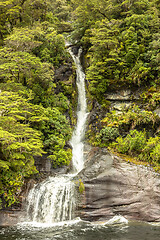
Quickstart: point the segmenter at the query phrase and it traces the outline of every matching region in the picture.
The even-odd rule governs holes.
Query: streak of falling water
[[[36,222],[50,223],[69,220],[73,219],[74,215],[75,201],[75,188],[74,184],[72,180],[75,175],[83,169],[84,162],[83,151],[83,141],[85,133],[85,126],[87,115],[87,108],[85,90],[85,78],[80,61],[80,57],[82,50],[80,49],[77,56],[74,55],[70,49],[69,51],[75,63],[77,70],[76,69],[77,76],[76,83],[77,81],[78,97],[77,122],[71,141],[72,149],[72,163],[73,167],[74,175],[69,174],[63,175],[56,177],[50,177],[42,183],[35,185],[33,189],[29,193],[27,201],[27,211],[29,220]]]
[[[78,56],[75,56],[70,50],[70,53],[74,61],[77,68],[76,70],[77,78],[76,80],[78,92],[78,101],[77,120],[77,124],[72,137],[71,142],[70,140],[72,147],[72,155],[73,153],[72,161],[73,167],[75,172],[79,172],[83,169],[84,163],[84,159],[83,154],[84,146],[83,141],[85,133],[85,127],[87,115],[88,115],[87,110],[86,96],[85,89],[85,75],[82,69],[80,58],[82,50],[80,49],[79,48]]]
[[[28,196],[28,205],[27,209],[28,215],[29,215],[31,220],[35,222],[41,222],[50,223],[68,220],[71,220],[73,216],[74,208],[75,204],[74,191],[74,184],[71,180],[71,176],[62,176],[60,177],[51,177],[41,183],[36,185],[30,192]]]

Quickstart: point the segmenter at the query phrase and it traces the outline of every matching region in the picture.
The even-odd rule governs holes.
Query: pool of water
[[[71,221],[67,222],[63,222],[55,224],[49,224],[51,225],[36,223],[22,223],[17,225],[13,227],[0,227],[0,240],[160,240],[160,224],[153,224],[138,222],[129,222],[123,221],[100,223],[93,223],[82,221],[78,219]]]

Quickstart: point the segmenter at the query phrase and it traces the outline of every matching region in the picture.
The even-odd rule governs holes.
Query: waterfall
[[[41,183],[36,185],[30,192],[28,196],[28,203],[27,212],[30,217],[31,220],[37,222],[41,222],[50,223],[68,220],[72,220],[75,204],[75,200],[74,195],[75,191],[74,184],[71,180],[71,176],[62,176],[58,177],[51,177]]]
[[[84,162],[83,151],[83,141],[85,133],[85,126],[87,115],[87,108],[85,90],[85,75],[83,72],[82,67],[80,62],[80,58],[82,50],[80,48],[77,56],[74,55],[70,49],[68,49],[75,63],[76,67],[76,80],[78,92],[77,120],[77,123],[71,140],[72,150],[72,160],[73,170],[74,174],[70,174],[62,175],[55,177],[50,177],[41,183],[34,186],[29,193],[27,200],[27,214],[30,221],[38,222],[49,223],[64,221],[73,219],[74,215],[74,211],[76,203],[75,200],[75,186],[72,180],[75,175],[83,169]]]
[[[84,146],[83,144],[83,140],[85,133],[85,127],[86,119],[88,114],[87,113],[86,95],[85,92],[85,75],[82,69],[80,58],[82,51],[82,49],[79,49],[78,56],[75,56],[70,49],[70,53],[74,61],[77,68],[76,69],[77,78],[76,81],[78,92],[78,100],[77,119],[77,125],[73,133],[72,138],[70,142],[72,146],[72,152],[73,156],[72,161],[73,167],[75,172],[80,172],[83,168],[84,163],[83,150]]]

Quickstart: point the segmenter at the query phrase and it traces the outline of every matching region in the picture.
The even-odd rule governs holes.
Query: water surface
[[[47,224],[29,223],[20,224],[14,227],[10,227],[0,228],[0,240],[160,240],[160,225],[154,225],[146,223],[138,222],[130,222],[127,224],[113,224],[107,225],[95,224],[83,221],[78,220],[74,221],[69,221],[65,223],[60,223],[48,225]]]

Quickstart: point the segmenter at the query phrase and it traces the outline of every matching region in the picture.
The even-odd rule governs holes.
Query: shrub
[[[107,125],[109,127],[115,127],[121,129],[126,129],[127,126],[131,129],[138,127],[147,126],[147,128],[153,128],[155,124],[159,122],[159,118],[157,114],[150,111],[141,110],[138,106],[134,105],[127,109],[124,109],[122,113],[118,115],[116,111],[113,111],[107,114],[107,116],[102,120],[102,124],[105,125]]]
[[[100,137],[102,141],[106,142],[115,140],[119,135],[119,132],[117,128],[109,127],[104,127],[100,132],[99,137]]]
[[[63,166],[64,165],[69,165],[70,162],[72,158],[72,154],[71,149],[63,150],[65,149],[56,149],[58,150],[54,152],[52,156],[51,154],[48,158],[51,160],[52,164],[52,165],[54,168]]]
[[[151,157],[154,163],[155,162],[160,163],[160,140],[159,143],[158,143],[150,154]]]
[[[139,154],[142,151],[146,144],[146,132],[144,131],[142,132],[141,130],[140,132],[136,130],[131,130],[130,132],[125,138],[119,137],[116,140],[117,142],[111,145],[117,148],[115,149],[122,153],[129,153],[131,155]]]
[[[151,139],[150,137],[146,143],[146,145],[143,150],[139,156],[139,159],[142,160],[152,162],[159,162],[160,160],[160,138],[158,137],[151,137]]]
[[[84,184],[80,178],[79,181],[79,190],[80,194],[83,194],[84,190],[85,192],[85,188]]]

